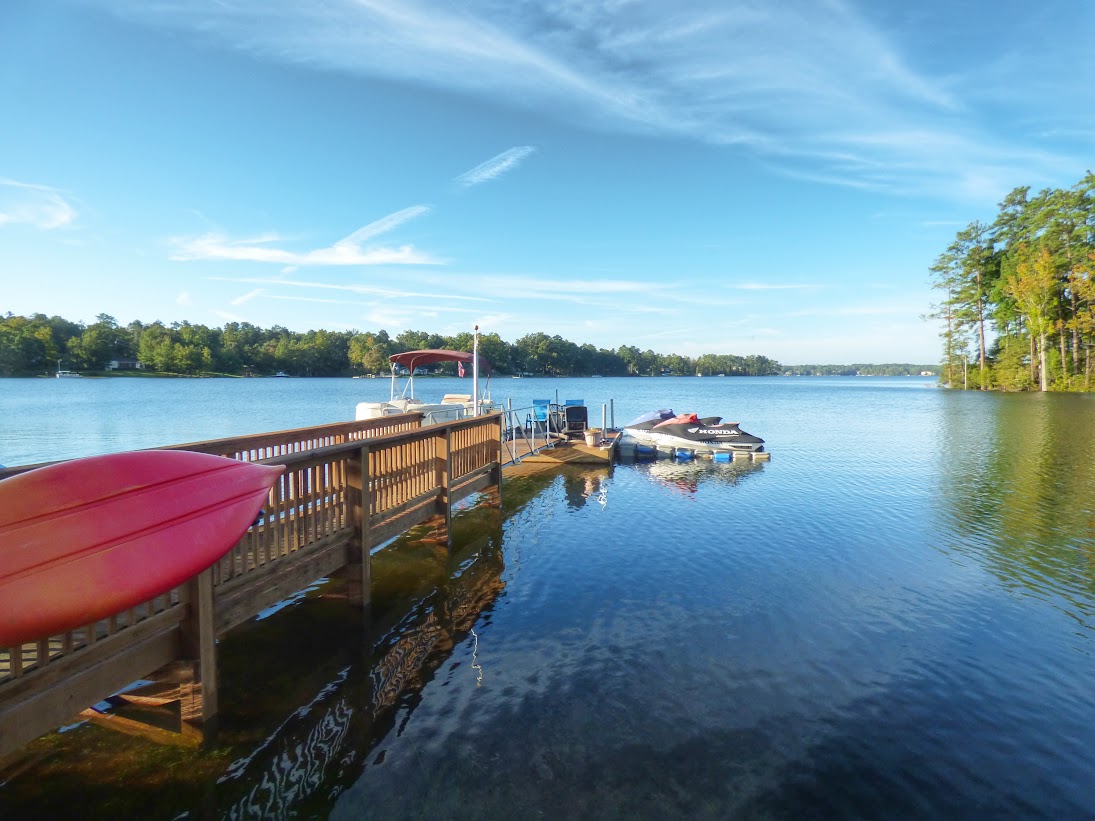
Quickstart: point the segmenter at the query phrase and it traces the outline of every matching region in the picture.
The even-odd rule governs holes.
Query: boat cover
[[[444,349],[425,349],[394,354],[389,357],[392,364],[405,366],[412,375],[415,368],[442,362],[460,362],[471,365],[475,357],[474,353]],[[491,373],[491,364],[484,356],[479,355],[479,369]]]
[[[696,413],[681,414],[665,420],[654,426],[656,428],[669,425],[682,424],[699,424],[700,421]]]

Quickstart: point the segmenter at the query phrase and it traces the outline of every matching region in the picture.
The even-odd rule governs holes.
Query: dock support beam
[[[495,487],[498,508],[502,508],[502,438],[505,432],[505,416],[499,419],[499,435],[496,441],[496,449],[493,457],[495,463],[491,472],[491,482]]]
[[[347,459],[346,494],[348,521],[353,529],[353,536],[349,547],[350,583],[350,601],[364,607],[371,602],[371,569],[368,504],[369,482],[369,448],[367,445]]]
[[[186,657],[197,663],[195,689],[200,685],[201,701],[199,718],[204,725],[218,714],[218,669],[216,659],[216,630],[214,604],[213,569],[209,567],[188,582],[189,613],[181,625],[182,650]]]
[[[452,516],[452,454],[451,431],[448,425],[444,425],[440,436],[436,437],[437,459],[437,483],[440,493],[438,499],[438,513],[443,519],[445,546],[451,548],[452,542],[451,528]]]

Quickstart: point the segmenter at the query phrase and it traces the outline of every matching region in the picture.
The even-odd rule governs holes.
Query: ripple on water
[[[335,817],[625,816],[630,817],[1088,817],[1095,780],[1095,705],[1092,700],[1095,525],[1095,413],[1069,397],[1003,397],[886,389],[870,379],[834,392],[803,380],[701,380],[633,380],[635,413],[657,406],[669,384],[699,409],[730,413],[769,442],[771,463],[650,463],[516,480],[505,488],[506,521],[473,547],[459,547],[448,566],[441,551],[416,549],[404,563],[389,555],[374,564],[375,591],[414,606],[382,649],[382,676],[349,675],[350,731],[329,738],[349,746],[365,703],[389,710],[367,742],[366,766],[336,801]],[[316,750],[335,748],[321,732]],[[313,738],[302,717],[299,738]]]

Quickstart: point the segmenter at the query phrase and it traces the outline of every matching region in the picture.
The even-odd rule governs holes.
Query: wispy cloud
[[[464,187],[471,187],[492,180],[517,167],[524,160],[536,150],[533,146],[521,146],[511,148],[480,164],[455,178],[455,182]]]
[[[270,278],[227,277],[211,276],[207,280],[251,284],[272,285],[296,288],[340,291],[364,295],[372,295],[390,298],[417,298],[427,297],[432,298],[438,295],[436,291],[408,291],[387,287],[359,284],[328,283]],[[465,294],[446,294],[445,299],[484,302],[493,301],[488,297],[469,296]],[[273,296],[268,294],[267,298]]]
[[[192,305],[192,299],[190,293],[186,291],[182,291],[177,294],[175,300],[176,304],[186,307]]]
[[[52,230],[64,227],[75,221],[77,212],[58,189],[43,185],[21,182],[12,179],[0,178],[0,226],[22,224],[43,230]]]
[[[436,0],[410,0],[396,4],[346,0],[307,5],[288,0],[189,1],[98,0],[124,14],[153,23],[186,28],[267,59],[457,91],[582,127],[683,137],[752,153],[794,176],[830,184],[903,192],[944,192],[956,197],[983,197],[1001,185],[1083,171],[1081,160],[1058,153],[1027,151],[1014,133],[996,127],[998,110],[977,111],[976,105],[1022,94],[1025,117],[1038,118],[1045,133],[1088,132],[1091,121],[1072,117],[1036,90],[1053,87],[1063,101],[1086,93],[1085,73],[1060,71],[1062,59],[1013,61],[977,54],[964,64],[993,65],[976,73],[938,62],[914,64],[909,55],[944,45],[954,52],[978,49],[980,28],[993,25],[973,7],[968,11],[937,4],[898,24],[888,7],[848,0],[789,0],[775,5],[736,0],[720,3],[680,0],[669,13],[661,0],[594,3],[472,0],[456,8]],[[478,184],[510,168],[507,152],[458,178],[461,184]],[[1038,10],[1018,7],[1008,26],[1040,20]]]
[[[846,305],[822,308],[811,308],[787,312],[783,316],[799,318],[813,316],[829,317],[840,316],[871,317],[896,316],[916,317],[921,311],[918,305],[903,302],[890,304]]]
[[[566,300],[577,295],[559,288],[557,283],[548,277],[525,274],[509,274],[477,273],[466,271],[460,273],[460,287],[463,292],[476,292],[494,294],[518,294],[527,299],[555,299]],[[637,280],[611,279],[582,279],[580,287],[573,289],[587,295],[610,296],[625,294],[652,294],[666,289],[661,284]],[[425,274],[422,279],[441,286],[446,281],[435,275]]]
[[[409,220],[429,212],[429,207],[420,205],[404,209],[368,224],[330,246],[298,253],[271,245],[283,243],[284,238],[274,232],[235,241],[220,233],[209,233],[195,237],[178,237],[171,241],[175,249],[170,258],[179,261],[208,260],[224,260],[274,263],[290,266],[328,266],[397,264],[402,265],[439,265],[444,261],[417,250],[411,245],[404,245],[394,248],[365,246],[366,241],[393,230]]]
[[[794,284],[790,283],[786,284],[750,282],[727,286],[738,290],[753,291],[788,290],[801,290],[816,289],[822,287],[820,284]]]
[[[230,301],[231,305],[236,306],[244,304],[261,295],[265,292],[265,289],[260,288],[256,288]]]
[[[297,302],[342,305],[358,305],[376,307],[377,301],[358,301],[342,299],[297,296],[293,295],[269,295],[267,299]],[[413,310],[421,310],[435,316],[442,314],[477,314],[481,312],[482,308],[465,308],[448,305],[431,305],[416,300]]]

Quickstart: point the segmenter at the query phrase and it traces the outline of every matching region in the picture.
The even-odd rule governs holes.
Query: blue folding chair
[[[534,399],[532,402],[532,413],[527,417],[526,426],[530,431],[537,429],[542,430],[545,436],[547,435],[547,430],[551,400],[545,399]]]

